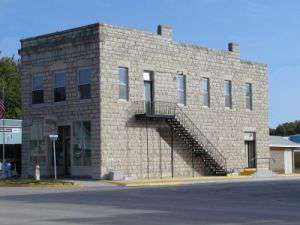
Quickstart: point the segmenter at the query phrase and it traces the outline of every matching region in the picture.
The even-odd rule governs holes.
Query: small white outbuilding
[[[270,136],[270,156],[271,154],[270,168],[273,172],[278,173],[290,174],[295,173],[300,173],[300,144],[292,141],[287,138],[289,137],[275,136]]]

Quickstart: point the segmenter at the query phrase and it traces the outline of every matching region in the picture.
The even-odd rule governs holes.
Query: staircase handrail
[[[214,159],[216,163],[220,166],[227,172],[227,164],[226,159],[223,155],[211,142],[204,134],[187,114],[183,110],[177,103],[164,101],[155,101],[151,102],[141,101],[137,101],[133,103],[135,106],[136,114],[146,114],[155,116],[156,115],[163,115],[174,116],[190,133],[199,143],[205,152],[206,151]],[[150,104],[151,109],[150,114],[146,110],[145,104]]]
[[[212,143],[204,134],[193,121],[182,109],[179,105],[175,103],[176,110],[175,111],[175,117],[194,137],[200,144],[203,148],[203,150],[207,151],[220,166],[226,171],[227,171],[227,166],[226,159],[223,155]]]

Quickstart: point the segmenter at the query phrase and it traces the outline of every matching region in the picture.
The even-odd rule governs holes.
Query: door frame
[[[72,129],[71,125],[59,125],[61,126],[57,126],[57,131],[58,135],[60,135],[59,130],[61,127],[63,131],[62,149],[63,147],[63,164],[62,169],[63,173],[58,176],[70,176],[71,174],[72,156],[72,150],[71,152],[72,142],[71,129]],[[66,142],[68,139],[68,147],[66,147]],[[66,132],[66,127],[69,131],[67,132],[68,134],[67,136]],[[69,153],[68,153],[67,149],[69,148]],[[66,138],[67,137],[69,138]]]
[[[245,143],[247,156],[248,168],[257,168],[257,156],[256,145],[256,141],[254,140],[250,141],[246,140]],[[252,150],[253,152],[252,156],[254,157],[250,158],[250,154],[248,153]]]
[[[153,71],[148,70],[144,70],[143,73],[143,84],[144,92],[145,110],[146,115],[147,113],[147,104],[145,88],[145,83],[151,84],[150,85],[150,113],[153,114],[154,110],[154,75]]]

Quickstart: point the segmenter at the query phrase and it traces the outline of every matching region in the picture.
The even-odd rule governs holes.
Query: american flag
[[[0,119],[4,119],[5,111],[5,107],[4,96],[4,92],[3,92],[1,93],[0,94],[0,98],[1,96],[0,101]]]

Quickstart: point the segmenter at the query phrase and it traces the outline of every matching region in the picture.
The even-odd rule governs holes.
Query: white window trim
[[[202,106],[205,108],[210,108],[211,103],[210,102],[210,79],[207,77],[202,77],[200,83],[201,81],[200,86],[200,91],[202,98]],[[207,86],[207,91],[202,90],[202,84],[203,80],[204,80],[208,81],[206,82]],[[204,95],[206,94],[208,98],[208,103],[206,106],[204,103]]]
[[[118,96],[118,100],[123,101],[124,101],[128,102],[129,100],[129,71],[128,67],[123,66],[119,66],[118,69],[118,89],[119,91]],[[121,82],[120,77],[120,70],[121,68],[126,70],[127,72],[127,83],[123,82]],[[120,86],[122,86],[126,88],[126,98],[120,98]]]

